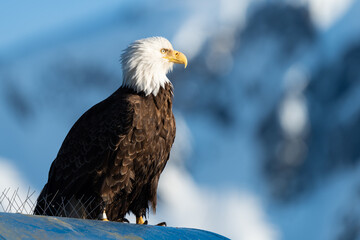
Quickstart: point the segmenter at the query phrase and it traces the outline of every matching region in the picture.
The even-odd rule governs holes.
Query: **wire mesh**
[[[18,187],[16,190],[15,188],[12,192],[11,188],[6,188],[1,192],[0,197],[0,211],[2,212],[13,213],[32,214],[36,204],[36,200],[35,191],[34,191],[29,188],[28,188],[27,192],[20,192]]]
[[[79,218],[89,218],[94,219],[103,217],[103,211],[102,202],[100,202],[94,197],[74,197],[68,198],[61,196],[57,193],[45,196],[39,199],[35,191],[28,188],[27,192],[19,191],[19,188],[12,190],[9,188],[5,188],[0,195],[0,212],[28,214],[34,214],[36,208],[36,215],[44,215]]]

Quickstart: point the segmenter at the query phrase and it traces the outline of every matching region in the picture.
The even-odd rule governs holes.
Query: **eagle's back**
[[[128,88],[120,88],[108,98],[94,106],[81,116],[71,129],[65,139],[56,158],[50,168],[48,181],[39,197],[34,214],[57,215],[69,215],[62,207],[66,201],[72,202],[72,205],[79,205],[82,209],[78,217],[89,218],[97,218],[103,207],[105,207],[108,219],[115,220],[123,218],[126,213],[131,211],[138,216],[144,216],[150,201],[155,210],[156,204],[156,193],[159,177],[167,162],[175,135],[175,122],[172,110],[172,86],[168,83],[156,96],[139,94]]]

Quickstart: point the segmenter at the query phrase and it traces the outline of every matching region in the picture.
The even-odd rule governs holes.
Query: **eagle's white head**
[[[166,39],[162,37],[151,37],[136,41],[128,46],[124,51],[121,57],[121,60],[123,72],[123,86],[129,87],[138,92],[144,91],[146,95],[152,94],[156,96],[161,86],[164,87],[165,83],[170,82],[166,75],[170,71],[172,70],[174,63],[184,64],[186,69],[187,63],[187,58],[183,53],[174,50],[170,42]]]

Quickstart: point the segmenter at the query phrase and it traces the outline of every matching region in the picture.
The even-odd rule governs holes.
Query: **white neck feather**
[[[159,91],[160,87],[164,87],[166,83],[171,83],[165,74],[172,70],[173,64],[162,57],[160,50],[163,48],[172,48],[170,42],[164,38],[158,37],[137,40],[127,48],[122,55],[121,59],[123,72],[123,83],[122,85],[133,89],[138,92],[144,91],[145,95],[153,94],[155,97]]]

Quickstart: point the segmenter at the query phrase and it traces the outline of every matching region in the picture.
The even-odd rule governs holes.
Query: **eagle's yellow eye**
[[[161,48],[161,53],[163,54],[167,52],[167,50],[163,48],[162,50]]]

